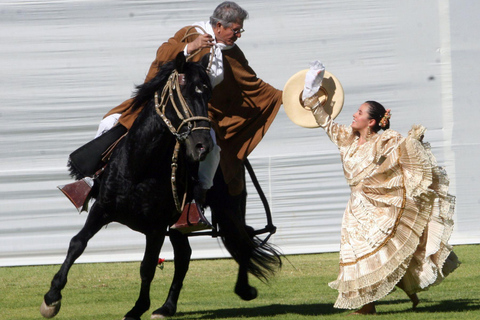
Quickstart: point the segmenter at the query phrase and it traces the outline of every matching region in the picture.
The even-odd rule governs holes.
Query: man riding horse
[[[245,174],[243,162],[261,140],[270,126],[282,103],[282,92],[257,77],[241,50],[235,43],[242,36],[244,20],[248,17],[248,13],[234,2],[225,1],[216,8],[209,22],[194,23],[181,29],[172,37],[158,48],[156,58],[151,65],[146,78],[146,82],[154,76],[161,65],[175,58],[182,50],[190,61],[199,61],[205,54],[212,53],[209,75],[213,86],[213,95],[209,105],[209,113],[217,146],[200,165],[199,176],[200,184],[196,189],[195,195],[197,202],[203,202],[204,195],[213,183],[213,178],[219,162],[226,184],[231,195],[239,195],[245,187]],[[107,113],[98,130],[103,131],[114,124],[123,126],[128,130],[132,125],[140,110],[132,111],[132,101],[130,98]]]
[[[248,13],[234,2],[225,1],[216,8],[209,22],[199,22],[181,29],[158,49],[156,57],[149,69],[145,82],[153,78],[160,66],[173,59],[182,50],[190,61],[198,61],[206,54],[211,53],[209,76],[214,89],[212,98],[209,104],[209,115],[213,129],[212,135],[217,146],[211,151],[206,160],[200,163],[199,176],[199,183],[194,189],[194,196],[197,202],[203,204],[206,191],[213,185],[213,178],[219,163],[230,194],[234,196],[241,194],[245,186],[244,161],[262,139],[275,117],[282,103],[282,92],[257,77],[244,55],[235,42],[242,36],[244,20],[248,17]],[[140,110],[132,110],[132,99],[129,99],[107,113],[99,128],[99,135],[115,125],[130,129]]]
[[[242,34],[247,12],[233,2],[223,2],[215,10],[210,22],[184,27],[158,49],[156,58],[150,68],[144,85],[139,86],[135,98],[126,101],[109,112],[101,123],[99,129],[101,137],[78,149],[88,151],[70,154],[70,172],[80,183],[87,177],[100,175],[99,164],[105,170],[94,187],[96,200],[90,211],[84,226],[71,240],[66,259],[52,280],[50,290],[45,294],[41,309],[43,317],[52,318],[59,312],[62,298],[61,291],[66,286],[68,271],[85,249],[89,240],[104,226],[112,222],[118,222],[146,235],[145,255],[140,266],[141,284],[139,297],[133,308],[126,314],[125,319],[139,320],[141,316],[150,306],[150,286],[167,229],[177,219],[179,211],[177,197],[171,198],[177,186],[179,194],[192,188],[186,180],[193,175],[187,162],[196,165],[211,150],[205,161],[200,162],[199,176],[200,184],[193,196],[199,201],[203,200],[201,189],[210,189],[215,174],[215,183],[207,199],[224,245],[239,266],[234,292],[245,301],[257,298],[257,289],[249,284],[248,273],[265,281],[281,265],[280,254],[271,246],[256,237],[253,228],[246,225],[245,217],[246,197],[244,163],[250,153],[261,140],[274,119],[282,103],[282,93],[257,77],[235,42]],[[153,319],[175,315],[180,291],[190,262],[191,250],[187,236],[180,230],[169,233],[175,256],[175,273],[166,302],[152,314]],[[173,106],[165,109],[170,113],[165,119],[159,111],[165,87],[173,87],[183,94],[196,110],[192,118],[203,123],[186,128],[181,112],[175,112]],[[171,183],[174,166],[170,159],[176,158],[177,146],[185,132],[188,143],[183,143],[184,150],[179,152],[178,185]],[[173,119],[182,131],[169,130]],[[195,150],[196,157],[185,158],[185,152]],[[196,130],[209,128],[208,119],[214,131],[213,137],[208,131]],[[86,208],[83,204],[71,199],[80,211]],[[75,164],[86,166],[89,171],[76,170]],[[175,75],[176,82],[166,81],[169,74]],[[211,137],[216,138],[217,152],[212,146]],[[203,61],[199,64],[185,63],[185,54],[191,62]],[[171,101],[181,101],[180,94]],[[103,155],[107,145],[111,146]],[[197,74],[191,73],[196,67]],[[100,154],[99,159],[91,159]]]

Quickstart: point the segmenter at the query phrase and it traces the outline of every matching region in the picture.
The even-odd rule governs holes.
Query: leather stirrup
[[[201,208],[194,200],[193,201],[185,205],[181,215],[177,222],[170,227],[170,229],[174,229],[179,231],[184,234],[196,231],[208,229],[212,229],[212,226],[205,217]]]

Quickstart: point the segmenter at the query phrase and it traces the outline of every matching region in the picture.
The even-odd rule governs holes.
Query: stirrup
[[[178,221],[169,228],[174,229],[184,234],[192,232],[197,231],[208,229],[212,229],[212,226],[204,216],[202,208],[193,200],[191,202],[186,204]]]
[[[88,206],[91,195],[92,188],[94,184],[94,180],[90,177],[86,177],[82,179],[65,185],[61,185],[57,187],[72,203],[80,214],[83,211],[88,211]]]

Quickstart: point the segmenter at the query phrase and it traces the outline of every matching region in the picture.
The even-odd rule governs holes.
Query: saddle
[[[69,156],[68,166],[70,171],[70,175],[78,180],[79,180],[85,177],[91,177],[93,176],[106,165],[114,148],[127,133],[127,128],[122,125],[116,125],[111,129],[72,152]]]
[[[102,173],[114,148],[127,133],[127,129],[121,125],[117,125],[105,133],[82,146],[77,149],[70,154],[67,166],[69,167],[70,175],[78,181],[57,187],[72,203],[79,212],[88,211],[88,207],[89,201],[92,197],[96,178]]]
[[[78,181],[57,187],[72,203],[79,212],[88,211],[88,205],[90,200],[94,194],[95,179],[99,177],[103,171],[113,150],[118,143],[127,133],[127,129],[121,125],[117,125],[102,135],[82,146],[70,154],[68,164],[71,176],[75,177]],[[175,229],[185,234],[201,230],[212,229],[212,226],[205,217],[203,213],[203,209],[193,199],[192,202],[186,204],[178,221],[169,228]]]

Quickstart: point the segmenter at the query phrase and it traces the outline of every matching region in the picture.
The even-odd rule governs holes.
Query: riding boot
[[[206,198],[207,192],[208,190],[203,188],[198,182],[194,187],[193,190],[193,198],[197,204],[199,204],[200,207],[205,208],[206,206]]]

